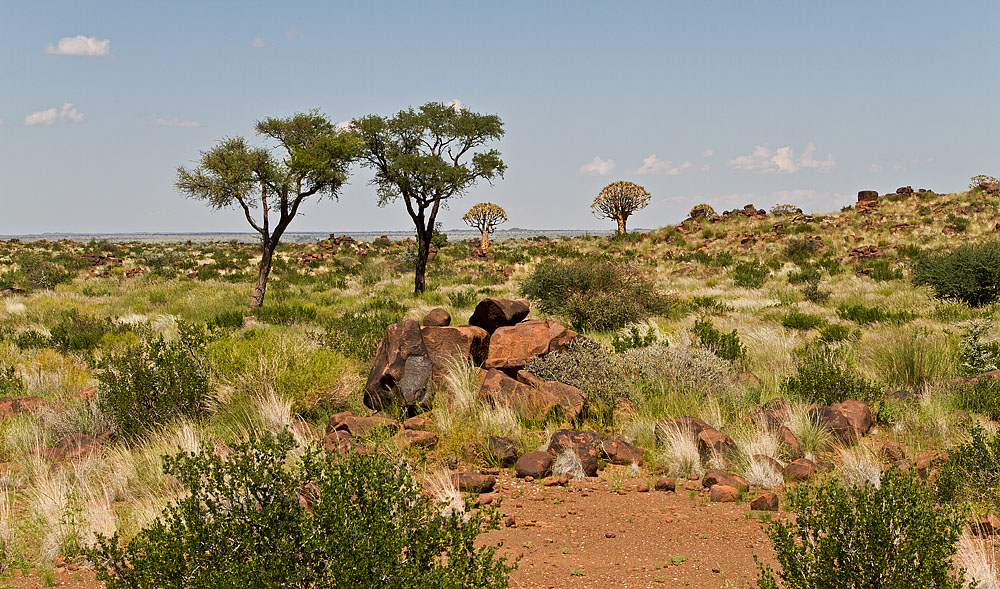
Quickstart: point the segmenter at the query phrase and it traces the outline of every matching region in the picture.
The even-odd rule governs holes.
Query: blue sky
[[[653,194],[653,203],[629,222],[632,227],[656,227],[681,220],[692,205],[706,201],[718,209],[785,202],[824,212],[852,202],[858,189],[890,191],[903,184],[945,191],[963,189],[975,173],[999,175],[1000,3],[992,2],[609,2],[238,2],[0,1],[0,234],[46,232],[243,231],[247,224],[236,211],[214,212],[175,193],[174,172],[223,137],[249,133],[256,119],[319,108],[336,122],[371,113],[390,114],[406,106],[457,99],[474,111],[500,114],[507,133],[499,145],[510,170],[495,186],[479,185],[442,216],[445,227],[461,227],[460,215],[474,203],[488,200],[506,207],[512,228],[613,228],[590,214],[589,203],[604,184],[621,179],[639,182]],[[409,229],[411,225],[401,204],[378,208],[368,172],[358,168],[338,202],[316,202],[290,228],[294,231]]]

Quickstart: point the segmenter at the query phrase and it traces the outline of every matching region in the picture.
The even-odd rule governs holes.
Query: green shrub
[[[945,588],[962,589],[963,571],[952,572],[952,560],[964,524],[962,512],[955,508],[936,506],[933,494],[914,472],[903,473],[895,469],[883,474],[880,487],[865,485],[847,489],[831,477],[819,485],[799,485],[789,491],[785,504],[796,516],[787,520],[777,520],[768,531],[781,570],[777,573],[758,562],[759,572],[758,585],[763,589],[813,589],[818,587],[891,588]]]
[[[960,233],[966,232],[971,225],[971,220],[965,217],[956,216],[952,213],[949,213],[946,220],[945,226],[955,232]]]
[[[256,317],[261,321],[276,325],[291,325],[295,323],[302,323],[311,321],[315,319],[317,315],[317,311],[315,307],[311,305],[294,302],[283,302],[267,305],[256,309]]]
[[[795,263],[801,263],[815,255],[822,247],[822,242],[816,239],[811,239],[808,237],[795,237],[788,240],[783,252],[786,258]]]
[[[32,329],[18,333],[14,338],[14,342],[20,349],[24,350],[44,348],[48,347],[52,345],[51,338],[43,333]]]
[[[893,267],[890,260],[873,260],[871,264],[872,271],[869,277],[878,282],[902,279],[904,278],[903,272],[899,269]]]
[[[632,382],[638,375],[635,369],[622,356],[604,348],[598,341],[585,337],[574,339],[565,352],[553,353],[530,360],[526,367],[526,371],[548,380],[556,380],[581,389],[587,396],[585,409],[588,415],[606,419],[622,400],[629,398],[632,391]]]
[[[782,319],[782,325],[786,328],[800,330],[809,330],[816,329],[826,324],[826,319],[820,316],[801,312],[797,309],[791,309]]]
[[[108,358],[102,362],[96,376],[99,383],[98,408],[108,419],[115,434],[124,438],[141,438],[153,428],[180,416],[195,417],[204,412],[210,399],[211,390],[203,356],[208,340],[205,328],[180,323],[178,340],[168,342],[161,336],[147,334],[140,344]]]
[[[950,451],[947,458],[938,462],[938,470],[935,480],[939,498],[943,501],[952,502],[972,502],[993,510],[1000,508],[1000,431],[991,435],[977,424],[972,427],[970,439]]]
[[[877,402],[882,396],[880,388],[856,374],[851,367],[830,353],[821,350],[804,353],[797,362],[797,374],[788,377],[782,385],[782,390],[785,395],[810,403],[825,405],[835,404],[848,399],[860,400],[870,404]]]
[[[737,264],[730,273],[736,287],[757,289],[762,287],[770,273],[768,267],[756,261],[744,261]]]
[[[797,284],[812,281],[819,281],[821,277],[821,273],[819,267],[808,263],[803,263],[798,271],[793,271],[788,273],[787,277],[789,284]]]
[[[612,333],[612,346],[616,352],[621,353],[631,349],[643,348],[657,343],[657,337],[652,327],[647,328],[645,334],[641,333],[637,326],[632,326],[626,334]]]
[[[449,293],[448,296],[449,303],[454,307],[460,309],[472,307],[477,301],[477,292],[473,289],[464,289]]]
[[[615,330],[650,316],[668,314],[675,305],[673,299],[658,292],[654,284],[644,277],[634,268],[603,259],[587,258],[568,262],[548,261],[540,263],[520,287],[522,295],[538,303],[543,312],[566,315],[576,330]]]
[[[0,397],[11,396],[16,396],[23,395],[25,388],[23,380],[16,373],[15,366],[9,366],[5,368],[0,365]]]
[[[377,455],[353,453],[333,458],[316,445],[308,447],[298,463],[289,469],[294,442],[287,433],[276,439],[269,436],[235,446],[225,461],[209,449],[196,454],[182,453],[164,458],[164,470],[190,491],[165,509],[160,517],[127,542],[119,536],[101,537],[89,556],[98,566],[98,577],[111,589],[142,587],[152,589],[240,587],[249,582],[255,587],[446,588],[507,588],[510,568],[494,546],[475,547],[480,532],[498,528],[498,514],[478,511],[467,517],[456,510],[447,515],[422,493],[407,464]]]
[[[388,326],[402,320],[407,308],[394,301],[384,298],[374,298],[358,311],[346,313],[325,323],[325,334],[322,339],[325,345],[347,357],[362,361],[368,361],[373,358]]]
[[[819,278],[811,279],[806,280],[799,290],[807,300],[818,304],[825,303],[831,295],[831,292],[825,289],[821,288],[821,284]]]
[[[830,343],[841,342],[851,337],[853,330],[847,325],[839,323],[830,323],[820,328],[820,339],[825,342]]]
[[[993,420],[1000,420],[1000,381],[990,376],[984,376],[959,386],[954,395],[955,404],[959,409],[984,415]]]
[[[866,325],[874,323],[888,322],[896,324],[904,324],[916,318],[915,314],[908,311],[888,311],[879,306],[868,306],[867,305],[841,305],[837,311],[839,317],[844,320],[852,321],[861,325]]]
[[[228,329],[232,330],[242,328],[245,321],[244,312],[240,310],[233,310],[229,311],[224,311],[217,314],[207,323],[209,327],[223,329]]]
[[[711,320],[706,316],[696,321],[692,329],[693,334],[698,337],[700,346],[709,350],[721,358],[733,362],[741,361],[746,355],[746,351],[735,329],[726,335],[715,328]]]
[[[43,258],[40,254],[33,252],[20,252],[13,256],[13,260],[19,267],[26,281],[25,286],[42,289],[50,289],[58,285],[71,281],[74,275],[63,266]]]
[[[1000,240],[980,243],[972,243],[961,245],[948,252],[929,253],[913,261],[913,283],[928,286],[938,298],[958,300],[975,307],[985,305],[996,301],[1000,292]]]
[[[992,321],[987,319],[982,321],[974,321],[962,328],[962,341],[959,356],[959,360],[962,371],[966,377],[1000,369],[1000,342],[983,342],[982,337],[992,329]]]
[[[110,321],[80,314],[75,310],[70,310],[62,313],[58,322],[50,329],[52,343],[64,352],[89,352],[93,350],[100,344],[101,340],[112,328]]]

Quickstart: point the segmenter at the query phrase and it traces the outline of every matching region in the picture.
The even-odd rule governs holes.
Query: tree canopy
[[[648,206],[652,195],[642,186],[626,181],[618,181],[605,186],[600,192],[591,205],[593,213],[599,218],[609,218],[617,221],[619,234],[626,234],[626,220],[636,211]]]
[[[471,227],[480,230],[482,235],[481,248],[484,254],[489,251],[489,235],[494,231],[496,226],[507,221],[507,216],[505,210],[500,206],[489,202],[476,204],[462,217],[463,221]]]
[[[379,207],[402,198],[416,229],[418,244],[414,291],[419,294],[424,291],[426,267],[430,249],[430,238],[440,209],[452,199],[462,196],[481,179],[490,182],[503,175],[506,167],[498,150],[486,147],[489,143],[500,139],[504,132],[500,116],[475,113],[465,108],[437,102],[430,102],[416,109],[411,107],[392,116],[369,115],[353,121],[352,128],[364,143],[360,161],[375,172],[372,182],[377,188]]]

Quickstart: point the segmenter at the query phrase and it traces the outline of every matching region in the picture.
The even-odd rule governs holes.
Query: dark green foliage
[[[243,311],[235,310],[230,311],[224,311],[217,314],[207,323],[209,327],[224,329],[239,329],[243,327],[245,319]]]
[[[25,389],[24,382],[16,373],[14,365],[5,367],[0,366],[0,397],[11,396],[18,396],[23,394]]]
[[[849,338],[852,334],[852,329],[847,325],[839,323],[830,323],[820,328],[820,338],[823,342],[832,343],[843,341]]]
[[[800,264],[814,255],[822,248],[822,243],[815,239],[811,239],[807,237],[794,237],[789,240],[784,249],[784,255],[791,261]]]
[[[178,417],[196,417],[204,412],[210,399],[211,389],[203,357],[208,338],[205,328],[180,323],[177,341],[167,341],[159,335],[146,335],[139,345],[131,347],[120,354],[111,356],[102,362],[96,376],[99,383],[98,407],[109,420],[116,435],[125,438],[141,438],[154,428]]]
[[[799,290],[808,301],[820,304],[824,303],[829,299],[831,292],[822,288],[819,278],[806,280]]]
[[[872,279],[878,282],[901,279],[904,278],[903,272],[898,268],[894,268],[889,260],[880,259],[872,261],[871,265],[872,271],[870,275]]]
[[[770,274],[768,267],[756,261],[744,261],[737,264],[730,273],[735,285],[742,288],[761,288]]]
[[[797,373],[787,378],[782,385],[782,390],[785,395],[810,403],[825,405],[835,404],[848,399],[860,400],[870,404],[877,402],[882,396],[880,389],[874,384],[856,374],[852,367],[829,353],[821,350],[805,352],[797,363]]]
[[[733,362],[739,361],[745,357],[746,351],[735,329],[726,335],[715,328],[711,320],[707,317],[703,317],[695,322],[692,331],[699,339],[699,345],[711,351],[721,358]]]
[[[494,546],[475,547],[480,532],[498,527],[498,514],[478,511],[467,520],[458,512],[445,516],[421,491],[407,464],[377,455],[348,454],[334,458],[315,445],[307,448],[299,463],[289,467],[294,441],[287,433],[276,439],[267,435],[251,443],[236,444],[225,461],[209,449],[196,454],[181,453],[164,458],[164,472],[175,478],[191,492],[169,506],[162,515],[127,542],[118,536],[100,538],[88,557],[99,565],[98,576],[111,589],[159,589],[263,587],[268,588],[390,588],[429,587],[452,589],[507,587],[510,568]]]
[[[861,325],[866,325],[874,323],[888,322],[896,324],[904,324],[916,318],[914,313],[907,311],[888,311],[881,307],[877,306],[855,305],[842,305],[837,310],[838,316],[842,319],[852,321]]]
[[[920,257],[925,254],[925,250],[916,244],[906,244],[898,246],[896,250],[897,256],[901,259],[915,259]]]
[[[965,217],[957,216],[950,212],[947,217],[945,227],[950,229],[953,231],[960,233],[967,231],[971,225],[971,220]]]
[[[431,245],[437,248],[444,248],[448,243],[448,237],[446,233],[441,230],[442,226],[440,222],[437,222],[432,230],[430,241]]]
[[[714,314],[721,314],[732,310],[732,308],[721,302],[717,296],[705,295],[692,295],[690,302],[694,307],[694,308],[703,310],[706,312]]]
[[[935,480],[939,498],[946,502],[970,501],[994,510],[1000,508],[1000,432],[991,435],[978,424],[972,427],[970,439],[949,452],[947,458],[938,462],[938,470]]]
[[[653,315],[667,315],[675,305],[673,300],[657,291],[654,285],[634,268],[598,258],[586,258],[569,262],[547,261],[540,263],[520,287],[522,295],[538,303],[540,310],[550,313],[567,315],[576,330],[613,330]]]
[[[979,307],[996,301],[1000,292],[1000,241],[963,244],[950,251],[941,253],[929,253],[914,260],[913,267],[913,283],[928,286],[938,298],[959,300],[971,306]]]
[[[782,324],[785,328],[800,330],[809,330],[816,329],[826,324],[826,320],[822,317],[802,312],[797,309],[791,309],[782,319]]]
[[[91,316],[80,315],[75,309],[63,312],[59,320],[50,330],[52,343],[64,352],[90,352],[98,346],[105,334],[112,330],[112,324],[106,319],[99,319]]]
[[[24,350],[44,348],[48,347],[52,345],[51,338],[40,332],[33,329],[30,329],[19,333],[14,338],[14,342],[20,349]]]
[[[959,387],[954,396],[955,404],[959,409],[984,415],[993,421],[1000,420],[1000,381],[988,375],[976,379]]]
[[[472,307],[477,299],[477,292],[473,289],[465,289],[463,290],[455,291],[448,294],[448,299],[451,305],[459,309],[464,308]]]
[[[621,353],[631,349],[646,347],[657,343],[657,337],[652,327],[648,328],[645,334],[641,333],[637,326],[633,326],[628,333],[623,335],[616,333],[612,335],[612,345],[616,352]]]
[[[799,266],[799,271],[793,271],[788,273],[787,277],[789,284],[797,284],[810,281],[818,281],[822,275],[819,267],[807,262]]]
[[[279,303],[259,308],[255,310],[256,316],[259,320],[268,323],[278,325],[291,325],[295,323],[302,323],[311,321],[315,319],[317,315],[317,309],[311,305],[288,301],[284,301]]]
[[[39,253],[24,251],[14,255],[13,260],[19,267],[19,272],[15,274],[15,283],[20,286],[42,289],[50,289],[60,284],[66,283],[72,280],[74,274],[61,265],[44,258]]]
[[[995,341],[985,342],[981,338],[992,329],[992,321],[988,319],[983,321],[974,321],[962,328],[962,338],[959,356],[960,365],[963,373],[967,376],[972,376],[995,370],[1000,369],[1000,342]]]
[[[952,573],[952,561],[964,522],[962,513],[955,508],[936,506],[933,494],[915,474],[891,470],[883,475],[880,488],[864,485],[846,490],[834,477],[818,485],[799,485],[790,490],[785,501],[795,518],[776,521],[768,531],[781,571],[777,574],[769,567],[758,564],[760,571],[758,582],[761,589],[872,588],[896,589],[935,588],[962,589],[962,571]]]
[[[362,361],[368,361],[373,358],[388,326],[402,320],[407,308],[392,299],[376,298],[369,301],[359,312],[349,312],[324,324],[327,332],[323,338],[324,345],[339,352],[347,357]]]

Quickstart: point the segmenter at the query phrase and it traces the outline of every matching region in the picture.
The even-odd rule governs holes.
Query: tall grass
[[[950,379],[956,374],[956,357],[957,349],[954,342],[946,335],[928,328],[911,326],[897,329],[882,329],[867,333],[861,340],[864,351],[862,355],[863,361],[871,375],[888,384],[920,391],[932,384]]]

